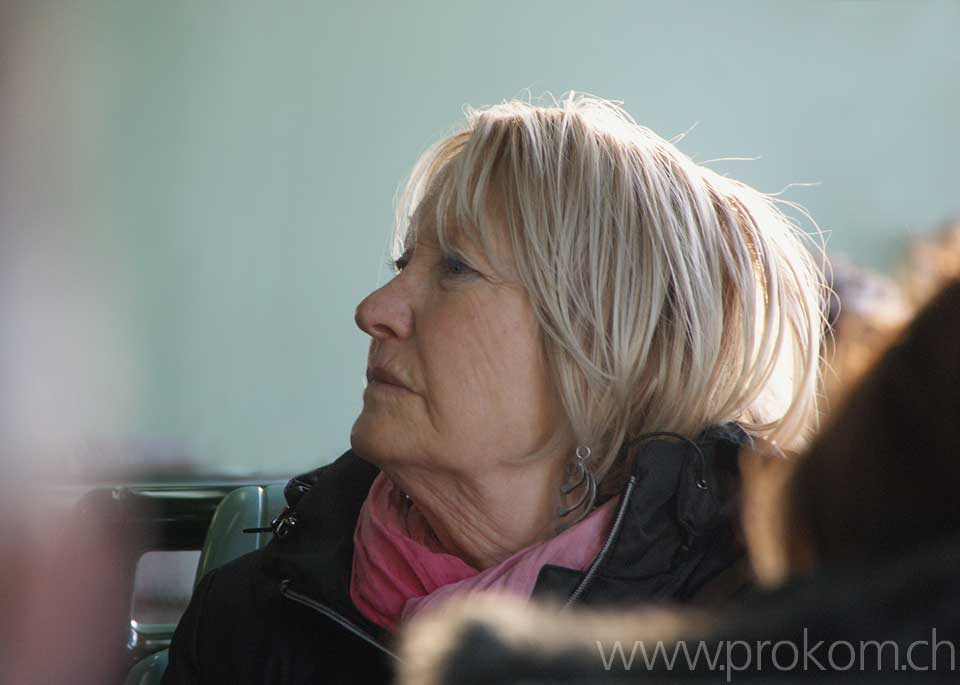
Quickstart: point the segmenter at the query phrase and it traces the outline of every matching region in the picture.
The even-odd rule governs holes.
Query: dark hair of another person
[[[960,529],[960,281],[951,282],[923,309],[897,342],[884,354],[813,443],[795,475],[788,497],[787,516],[795,535],[788,544],[795,559],[811,554],[818,564],[828,565],[880,560],[902,555],[955,535]]]

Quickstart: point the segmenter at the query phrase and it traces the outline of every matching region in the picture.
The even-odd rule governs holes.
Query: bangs
[[[503,135],[485,136],[481,130],[475,129],[457,133],[442,140],[427,150],[416,163],[398,203],[392,247],[394,258],[413,247],[424,232],[435,239],[443,251],[459,252],[468,247],[479,252],[503,276],[504,266],[495,246],[502,244],[509,231],[503,212],[504,182],[501,171],[504,152]]]

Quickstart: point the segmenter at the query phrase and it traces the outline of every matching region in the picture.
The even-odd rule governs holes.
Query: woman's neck
[[[557,459],[542,459],[521,464],[504,464],[482,475],[440,472],[435,470],[403,468],[384,472],[412,500],[412,504],[428,525],[445,551],[458,557],[478,569],[493,567],[518,551],[552,536],[558,499],[557,489],[564,465]]]

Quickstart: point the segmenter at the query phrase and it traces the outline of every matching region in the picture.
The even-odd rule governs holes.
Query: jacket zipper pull
[[[285,537],[298,523],[298,519],[295,512],[288,505],[272,520],[270,526],[264,527],[244,528],[241,533],[261,533],[272,532],[276,537],[281,538]]]

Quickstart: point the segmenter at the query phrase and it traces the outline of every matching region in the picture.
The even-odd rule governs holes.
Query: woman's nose
[[[402,339],[409,338],[413,329],[413,311],[394,280],[373,292],[360,302],[355,313],[355,321],[358,327],[372,337],[381,340],[393,337]]]

